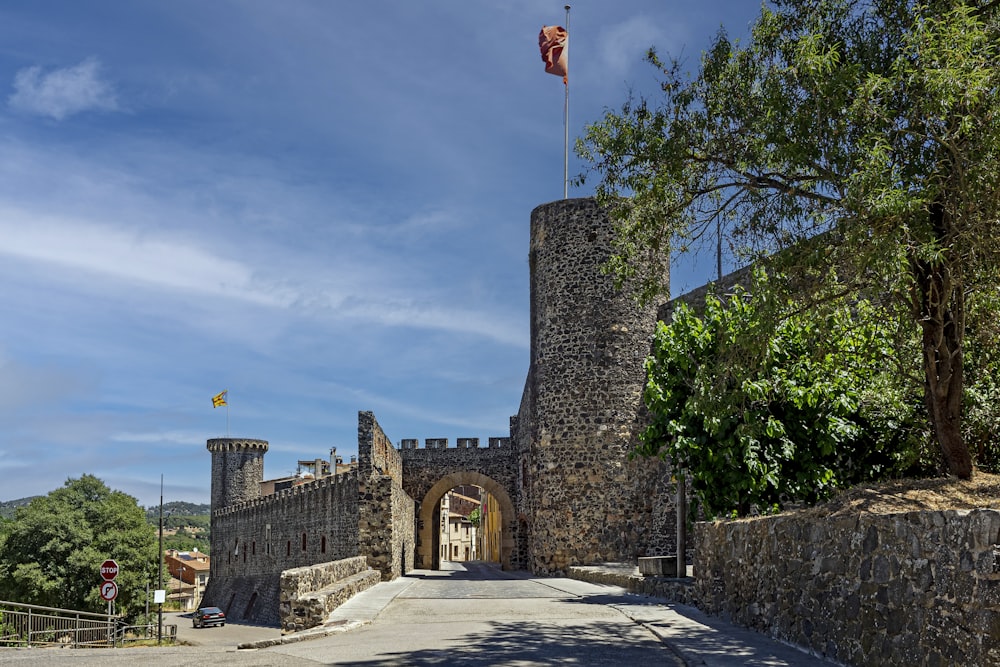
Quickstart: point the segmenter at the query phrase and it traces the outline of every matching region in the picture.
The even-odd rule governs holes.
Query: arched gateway
[[[520,537],[515,507],[517,482],[517,455],[508,438],[490,438],[488,447],[481,449],[477,438],[459,438],[455,448],[449,447],[446,439],[429,439],[421,449],[416,440],[403,440],[399,452],[402,460],[403,488],[416,504],[416,550],[415,567],[433,570],[437,565],[437,549],[438,529],[434,514],[443,496],[454,487],[467,484],[482,487],[499,502],[501,517],[501,564],[504,569],[522,569],[524,564],[517,546]]]

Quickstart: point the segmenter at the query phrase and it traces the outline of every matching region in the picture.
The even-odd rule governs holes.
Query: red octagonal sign
[[[111,581],[115,579],[119,571],[119,567],[116,561],[109,558],[108,560],[104,561],[100,569],[101,578],[107,581]]]

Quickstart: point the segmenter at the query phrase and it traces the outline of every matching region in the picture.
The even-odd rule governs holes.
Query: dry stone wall
[[[821,517],[793,514],[728,522],[702,523],[695,526],[695,597],[703,610],[814,651],[844,664],[869,666],[985,667],[1000,664],[1000,510],[986,509],[970,511],[933,511],[883,515],[864,514],[842,517]]]
[[[357,593],[367,589],[380,581],[380,574],[368,567],[364,556],[350,558],[283,571],[280,580],[280,605],[279,609],[282,631],[295,632],[325,624],[331,611],[345,602]]]

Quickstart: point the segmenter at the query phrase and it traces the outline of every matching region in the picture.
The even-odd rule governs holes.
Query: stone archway
[[[502,519],[501,524],[501,567],[505,570],[511,570],[511,556],[515,546],[514,527],[516,519],[514,506],[506,489],[489,477],[478,472],[464,471],[447,474],[435,483],[420,501],[420,508],[418,520],[419,534],[417,553],[417,561],[430,569],[435,561],[435,531],[440,530],[433,516],[443,496],[454,487],[462,485],[475,485],[483,488],[497,499]]]

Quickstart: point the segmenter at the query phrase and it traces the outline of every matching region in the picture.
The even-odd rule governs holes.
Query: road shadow
[[[363,667],[416,666],[458,666],[552,664],[609,665],[683,665],[677,655],[650,635],[631,626],[627,635],[620,632],[621,626],[599,621],[574,625],[572,629],[537,621],[493,622],[487,632],[469,634],[458,644],[450,644],[447,649],[430,649],[394,652],[390,648],[375,658],[357,661],[333,661],[324,664]]]

